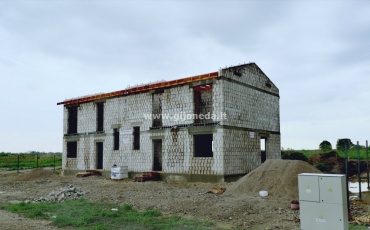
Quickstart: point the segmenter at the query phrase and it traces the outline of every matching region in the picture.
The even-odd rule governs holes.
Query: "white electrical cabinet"
[[[346,181],[345,175],[331,174],[319,174],[303,173],[298,175],[299,198],[300,204],[300,210],[301,230],[348,230],[347,194]]]

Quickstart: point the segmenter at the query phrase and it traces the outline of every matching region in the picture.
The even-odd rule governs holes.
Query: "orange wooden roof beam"
[[[66,100],[62,102],[57,103],[57,105],[62,105],[60,104],[69,105],[76,104],[85,103],[93,101],[100,99],[104,99],[116,97],[129,95],[135,93],[139,93],[148,91],[152,89],[156,89],[169,87],[186,84],[189,83],[204,80],[210,79],[219,77],[218,76],[218,72],[214,72],[206,74],[191,77],[174,80],[157,83],[150,84],[136,87],[124,90],[116,91],[108,93],[97,94],[97,95],[83,97],[75,99]]]

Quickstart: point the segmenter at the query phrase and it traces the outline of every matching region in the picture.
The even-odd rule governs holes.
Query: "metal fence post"
[[[360,158],[359,143],[359,141],[357,141],[357,148],[358,164],[358,175],[359,191],[359,196],[360,200],[362,200],[361,187],[361,173]]]
[[[36,168],[38,168],[38,162],[39,158],[38,160],[38,154],[36,154]]]
[[[367,188],[370,189],[369,180],[369,163],[368,148],[368,140],[366,140],[366,155],[367,169]]]
[[[17,173],[19,173],[20,165],[20,156],[21,155],[17,154]]]
[[[54,161],[54,170],[55,172],[56,163],[55,158],[55,154],[53,155]]]
[[[348,211],[347,209],[348,214],[348,218],[350,221],[351,217],[350,208],[349,193],[348,176],[348,155],[347,146],[345,143],[344,150],[345,166],[346,182],[347,199],[347,205]]]

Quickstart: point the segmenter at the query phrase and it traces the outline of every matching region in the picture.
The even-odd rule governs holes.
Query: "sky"
[[[120,90],[136,84],[187,77],[216,71],[220,68],[254,61],[280,89],[281,146],[285,149],[317,149],[322,140],[329,140],[334,147],[338,138],[348,138],[363,145],[370,136],[370,1],[362,0],[343,1],[339,0],[312,1],[270,0],[259,1],[255,0],[190,0],[124,1],[100,0],[26,1],[0,0],[0,152],[20,152],[33,151],[62,152],[63,129],[63,107],[55,104],[69,98],[90,94]]]

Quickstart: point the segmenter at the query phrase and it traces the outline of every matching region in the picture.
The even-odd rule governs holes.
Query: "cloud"
[[[2,112],[0,116],[2,130],[0,151],[25,151],[30,150],[61,151],[62,120],[62,107],[54,105],[63,99],[89,94],[119,90],[131,85],[163,79],[181,78],[215,71],[222,67],[255,61],[280,89],[282,146],[298,148],[316,148],[323,138],[333,140],[343,137],[355,139],[365,139],[369,128],[369,108],[367,104],[369,96],[370,46],[369,35],[370,18],[366,15],[370,8],[370,3],[365,1],[256,1],[218,1],[66,1],[0,1],[0,85]],[[35,138],[27,138],[31,131],[35,134]]]

